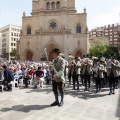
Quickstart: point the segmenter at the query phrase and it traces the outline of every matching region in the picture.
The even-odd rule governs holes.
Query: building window
[[[1,45],[3,46],[1,47],[6,47],[6,43],[5,43]]]
[[[6,38],[2,40],[2,42],[6,42]]]
[[[114,39],[114,41],[118,41],[118,39]]]
[[[11,41],[13,41],[13,37],[11,37]]]
[[[55,9],[55,2],[52,2],[51,7],[53,9]]]
[[[50,22],[50,28],[52,29],[56,29],[57,27],[57,23],[55,21],[51,21],[53,22]]]
[[[11,43],[11,46],[13,46],[13,43]]]
[[[11,36],[13,36],[13,32],[11,32]]]
[[[16,46],[15,42],[14,45],[15,46]]]
[[[59,9],[60,9],[60,4],[59,0],[56,4],[56,8]]]
[[[77,24],[76,29],[76,33],[81,33],[81,28],[80,24]]]
[[[3,36],[1,37],[6,37],[6,33],[5,33],[1,35]]]
[[[51,3],[47,2],[46,7],[48,9],[50,9],[50,4]]]
[[[27,27],[27,34],[31,34],[31,27],[29,27],[31,26]]]

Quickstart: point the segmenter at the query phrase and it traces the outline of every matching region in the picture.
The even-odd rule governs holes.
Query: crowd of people
[[[47,63],[39,62],[22,61],[18,61],[14,60],[15,61],[5,61],[0,63],[0,79],[1,83],[4,87],[4,90],[7,91],[11,91],[12,89],[11,81],[14,81],[14,78],[18,77],[18,85],[20,82],[21,76],[24,80],[24,87],[27,88],[29,84],[29,80],[32,79],[33,81],[34,88],[37,88],[37,85],[40,84],[40,87],[43,87],[43,84],[45,80],[46,84],[49,84],[51,79],[51,75],[49,70],[51,65]]]
[[[84,91],[91,91],[91,84],[92,82],[95,83],[96,93],[101,92],[101,89],[107,85],[109,85],[109,90],[110,88],[109,95],[114,94],[115,94],[115,89],[118,89],[118,84],[120,76],[120,64],[119,60],[116,60],[116,58],[114,54],[111,55],[111,57],[106,59],[102,57],[102,58],[99,59],[95,57],[91,58],[87,57],[84,56],[83,58],[77,57],[69,56],[69,60],[65,60],[64,56],[65,55],[61,54],[61,57],[64,58],[64,72],[65,80],[68,81],[69,85],[71,85],[73,86],[72,90],[78,90],[80,89],[80,85],[81,83],[84,87]],[[34,89],[36,89],[39,84],[42,89],[43,87],[43,85],[45,84],[49,84],[53,83],[51,82],[54,76],[53,75],[53,63],[51,62],[37,62],[31,61],[33,62],[27,61],[19,61],[13,60],[15,61],[8,61],[0,62],[0,79],[1,83],[4,87],[4,90],[9,91],[13,90],[12,89],[11,81],[13,81],[15,76],[23,76],[24,82],[24,86],[26,89],[29,85],[28,83],[29,79],[32,79],[33,81]]]

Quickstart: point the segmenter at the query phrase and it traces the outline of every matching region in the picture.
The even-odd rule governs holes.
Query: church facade
[[[32,3],[32,11],[31,16],[26,16],[25,11],[23,14],[22,21],[21,38],[20,36],[19,51],[20,59],[23,60],[33,60],[35,61],[46,60],[52,61],[52,52],[54,48],[58,48],[62,51],[61,52],[65,54],[67,60],[69,55],[78,56],[82,57],[82,55],[84,55],[88,53],[89,49],[89,41],[87,35],[87,16],[86,9],[83,10],[83,13],[78,13],[75,9],[75,0],[33,0]]]

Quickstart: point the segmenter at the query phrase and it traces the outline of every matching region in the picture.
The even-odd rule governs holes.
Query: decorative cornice
[[[36,30],[35,33],[36,35],[45,34],[71,34],[71,29],[57,29],[53,30],[49,29],[43,29],[41,28],[40,30]]]

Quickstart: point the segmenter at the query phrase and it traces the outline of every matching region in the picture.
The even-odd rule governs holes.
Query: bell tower
[[[61,4],[61,8],[74,9],[75,11],[75,0],[61,0],[62,6]]]
[[[75,11],[73,12],[77,11],[75,9],[75,0],[33,0],[32,3],[32,15],[37,14],[43,12],[54,12],[57,11],[55,12],[59,11],[57,12],[61,11],[65,11],[63,10],[67,11],[71,11],[69,12]]]

